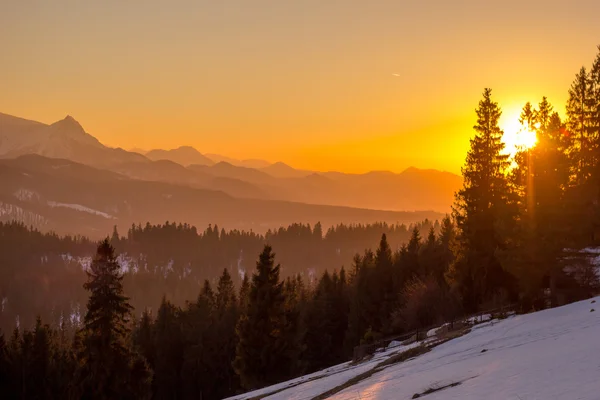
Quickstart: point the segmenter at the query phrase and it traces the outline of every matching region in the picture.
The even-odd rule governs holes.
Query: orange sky
[[[0,112],[50,123],[70,114],[105,144],[122,147],[163,148],[192,145],[203,153],[220,153],[234,157],[283,161],[300,168],[354,172],[384,169],[398,171],[410,165],[460,172],[474,124],[474,110],[484,87],[490,86],[508,117],[514,117],[525,100],[537,101],[545,94],[562,112],[571,80],[582,65],[590,65],[597,51],[600,1],[501,1],[492,5],[479,1],[390,1],[334,0],[128,1],[32,1],[8,1],[0,3]]]

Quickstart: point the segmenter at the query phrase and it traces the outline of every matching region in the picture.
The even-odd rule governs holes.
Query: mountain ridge
[[[314,204],[397,211],[430,209],[448,213],[455,194],[462,184],[462,178],[450,172],[410,167],[399,173],[388,171],[372,171],[360,174],[354,174],[332,171],[325,172],[297,169],[281,161],[258,168],[246,166],[239,160],[214,155],[215,161],[191,146],[183,146],[170,150],[155,149],[143,154],[106,146],[84,130],[80,123],[70,115],[49,125],[0,113],[0,158],[13,158],[29,154],[36,154],[50,158],[65,159],[114,172],[131,179],[153,182],[172,183],[198,189],[219,190],[238,198],[269,199]],[[250,159],[264,166],[266,161]]]
[[[52,230],[60,233],[81,234],[97,237],[98,232],[109,232],[114,224],[125,227],[140,223],[163,223],[167,221],[187,222],[199,226],[207,226],[212,223],[230,229],[251,229],[262,232],[297,222],[312,224],[320,220],[324,226],[332,226],[342,222],[347,224],[382,222],[411,224],[427,218],[431,220],[441,218],[442,214],[434,211],[411,212],[372,210],[341,206],[308,204],[293,201],[237,198],[222,191],[195,188],[171,183],[130,179],[119,174],[67,160],[28,155],[13,159],[0,160],[0,221],[17,220],[45,231]]]

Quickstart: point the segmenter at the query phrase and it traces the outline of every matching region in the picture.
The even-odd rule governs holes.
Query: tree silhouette
[[[506,177],[506,172],[510,163],[508,154],[503,153],[504,147],[502,140],[503,133],[498,124],[501,113],[499,105],[491,99],[491,89],[485,89],[477,110],[477,122],[474,128],[475,134],[462,171],[464,182],[463,187],[457,194],[453,211],[459,233],[458,238],[459,245],[456,259],[449,277],[452,283],[460,292],[463,298],[463,304],[467,310],[474,310],[479,304],[499,294],[501,288],[510,291],[512,287],[512,281],[501,265],[497,252],[506,248],[510,233],[513,228],[516,214],[516,205]]]
[[[139,398],[149,397],[149,372],[143,370],[143,366],[131,352],[127,346],[129,331],[129,319],[132,308],[123,292],[122,275],[113,250],[108,238],[98,245],[96,256],[92,263],[88,272],[88,280],[83,287],[90,292],[83,328],[79,331],[81,346],[78,355],[80,366],[77,374],[78,390],[81,397],[92,399],[110,399],[134,397]]]

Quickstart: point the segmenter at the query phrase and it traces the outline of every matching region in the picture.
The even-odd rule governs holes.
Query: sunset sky
[[[600,1],[496,1],[474,1],[326,0],[116,1],[47,0],[41,1],[0,0],[0,112],[50,123],[70,114],[104,144],[128,148],[171,148],[190,144],[204,153],[219,153],[239,158],[257,158],[285,162],[300,168],[354,172],[384,169],[398,171],[410,166],[459,172],[469,145],[476,107],[484,87],[491,87],[507,118],[515,118],[526,100],[537,102],[545,94],[562,114],[570,83],[581,65],[591,65],[600,43]]]

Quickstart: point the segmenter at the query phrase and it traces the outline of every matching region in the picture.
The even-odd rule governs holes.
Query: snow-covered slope
[[[408,361],[387,366],[370,376],[334,394],[329,398],[349,400],[425,398],[429,400],[452,399],[511,399],[520,400],[547,399],[600,399],[600,297],[561,307],[526,315],[516,316],[500,321],[493,321],[474,327],[470,333],[434,348],[430,352]],[[347,363],[301,378],[240,396],[234,399],[264,398],[269,399],[312,399],[375,367],[379,363],[395,354],[398,349],[390,349],[378,354],[375,360],[354,367]]]

